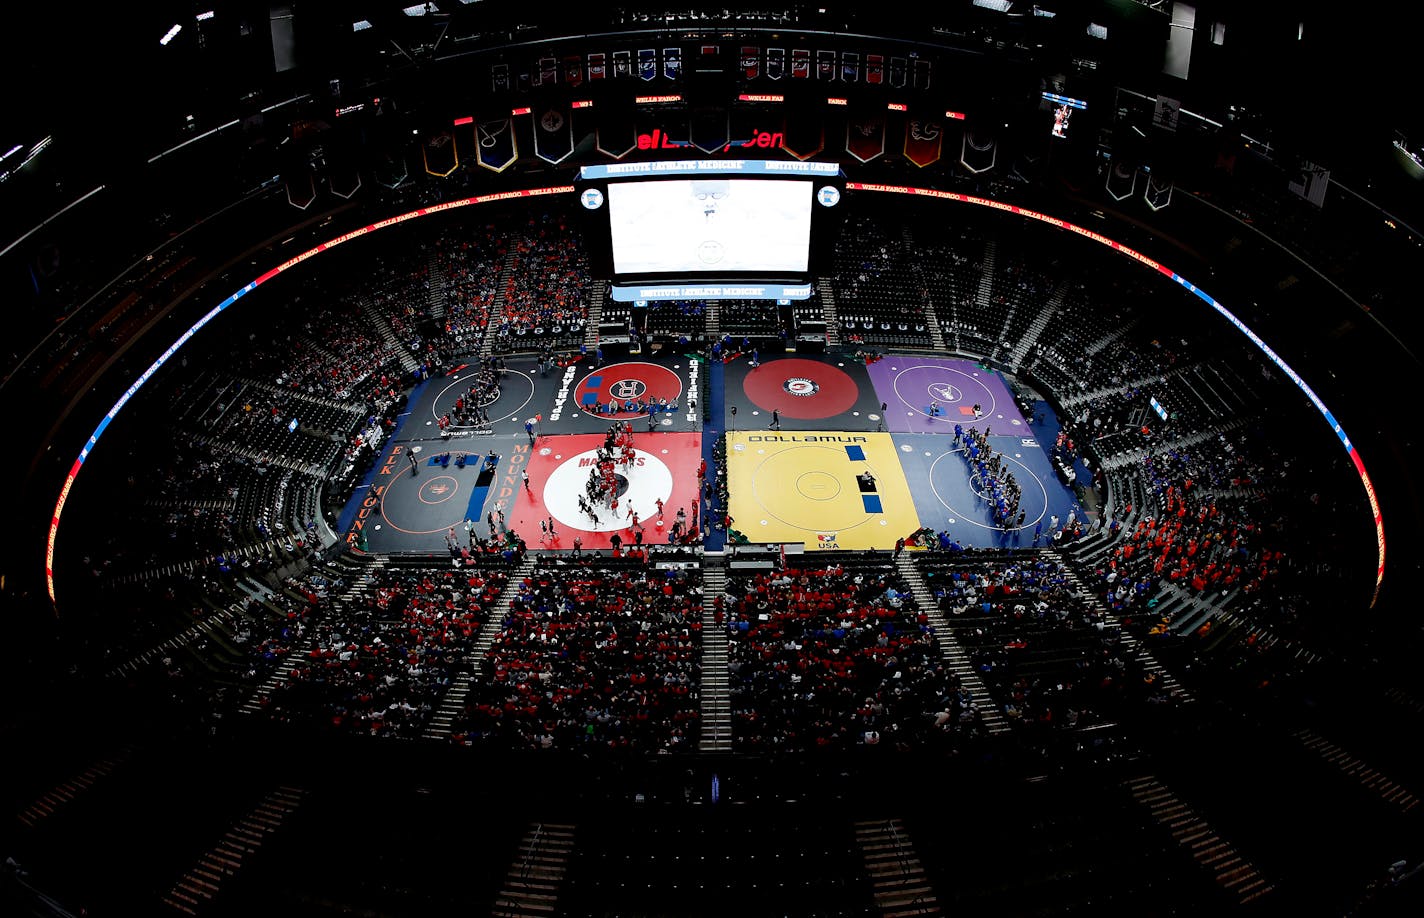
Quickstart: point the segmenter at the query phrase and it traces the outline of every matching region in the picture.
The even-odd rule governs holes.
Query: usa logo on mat
[[[814,380],[804,377],[793,377],[783,381],[782,388],[789,394],[799,397],[808,397],[817,393],[821,387]]]
[[[822,549],[833,549],[838,547],[837,537],[838,533],[834,532],[826,533],[821,533],[817,532],[817,548]]]

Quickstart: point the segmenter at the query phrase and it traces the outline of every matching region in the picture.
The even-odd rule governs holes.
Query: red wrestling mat
[[[645,416],[645,411],[608,410],[607,406],[611,403],[623,406],[630,402],[655,402],[663,399],[675,403],[681,403],[684,387],[677,372],[655,363],[630,361],[609,365],[586,374],[573,389],[573,403],[584,413],[593,412],[595,404],[605,406],[598,416],[610,419],[631,419]]]
[[[564,551],[572,549],[575,536],[581,536],[584,549],[610,548],[612,535],[619,534],[625,547],[633,544],[635,536],[628,511],[630,506],[639,516],[645,544],[666,544],[679,507],[685,510],[689,523],[698,494],[697,470],[701,459],[701,433],[651,433],[635,432],[632,438],[633,464],[615,463],[613,475],[618,502],[617,517],[605,499],[592,501],[597,523],[579,505],[580,496],[588,499],[585,485],[598,465],[595,455],[606,439],[600,434],[549,435],[540,439],[529,460],[530,489],[520,488],[512,511],[507,511],[509,527],[522,537],[530,549],[549,548]],[[556,537],[540,542],[541,523],[553,518]],[[658,519],[657,502],[663,500],[663,519]]]
[[[770,360],[747,372],[742,384],[743,390],[755,405],[767,412],[776,410],[784,417],[796,419],[822,419],[839,415],[853,406],[859,397],[860,388],[852,377],[842,369],[821,361],[797,358],[784,358]]]

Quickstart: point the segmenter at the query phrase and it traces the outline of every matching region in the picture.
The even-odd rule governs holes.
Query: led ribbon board
[[[1374,520],[1377,542],[1377,572],[1371,607],[1377,601],[1383,577],[1386,551],[1382,513],[1373,484],[1355,447],[1329,409],[1305,381],[1250,328],[1206,292],[1161,263],[1096,232],[1049,215],[986,198],[945,191],[893,185],[847,182],[847,190],[904,194],[977,205],[1034,219],[1083,236],[1152,268],[1190,291],[1233,325],[1276,365],[1305,395],[1326,420],[1346,450],[1364,486]],[[266,272],[221,302],[189,328],[128,388],[95,428],[67,475],[59,495],[48,532],[46,554],[46,582],[51,603],[55,600],[53,565],[55,544],[62,511],[81,467],[110,423],[144,384],[188,341],[217,315],[264,282],[343,242],[419,217],[474,204],[573,192],[573,186],[555,186],[477,196],[412,211],[348,232],[296,256]],[[585,167],[584,179],[594,177],[588,169],[613,169],[618,167]],[[683,163],[684,171],[698,171],[698,163]],[[835,164],[798,164],[838,170]]]

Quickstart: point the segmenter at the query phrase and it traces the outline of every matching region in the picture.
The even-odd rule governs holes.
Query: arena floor
[[[591,357],[541,369],[531,358],[510,359],[496,386],[480,391],[485,416],[462,423],[454,415],[457,399],[470,399],[475,367],[468,364],[416,387],[407,413],[338,521],[347,543],[375,552],[441,552],[515,532],[531,549],[609,548],[613,541],[667,544],[679,508],[687,520],[724,522],[751,543],[803,543],[806,549],[886,549],[922,527],[945,532],[968,547],[1027,546],[1046,543],[1050,520],[1088,517],[1071,490],[1060,482],[1033,425],[1021,415],[1003,377],[970,361],[891,354],[867,364],[845,355],[778,355],[753,364],[741,355],[708,374],[710,421],[695,400],[706,365],[692,355],[661,352],[596,363]],[[1022,523],[995,525],[989,495],[955,427],[982,433],[1021,488]],[[616,423],[631,431],[612,468],[597,472],[597,453]],[[713,443],[726,432],[726,470],[713,462]],[[717,474],[727,475],[728,507],[716,503]],[[590,501],[589,476],[603,475],[604,496]],[[698,467],[705,459],[714,487],[699,488]],[[636,403],[667,404],[650,417]]]

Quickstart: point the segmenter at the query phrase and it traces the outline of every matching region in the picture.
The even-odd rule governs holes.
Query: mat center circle
[[[796,479],[796,487],[799,494],[811,500],[832,500],[840,494],[842,488],[838,479],[833,475],[824,471],[817,470],[804,473]]]
[[[422,483],[418,492],[418,496],[421,502],[428,504],[438,504],[450,499],[458,489],[458,482],[453,476],[443,475],[428,480]]]
[[[621,401],[638,400],[647,390],[646,384],[640,379],[625,378],[615,382],[609,387],[610,394]]]
[[[935,400],[948,403],[956,403],[962,400],[963,393],[959,388],[948,383],[933,383],[928,388],[928,394]]]

